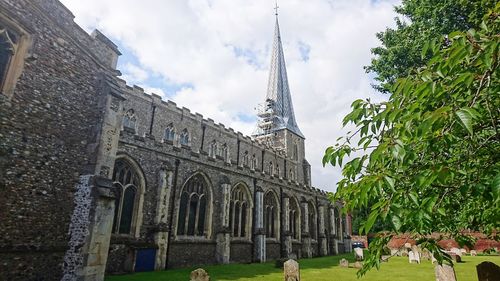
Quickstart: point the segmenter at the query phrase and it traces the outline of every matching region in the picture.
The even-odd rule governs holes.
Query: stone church
[[[103,280],[105,274],[166,269],[193,265],[259,262],[290,257],[302,258],[337,254],[350,251],[350,216],[340,213],[341,203],[331,203],[327,193],[311,186],[310,166],[305,157],[305,139],[295,119],[278,22],[276,21],[267,93],[262,93],[264,103],[259,107],[257,128],[252,136],[247,136],[154,94],[147,94],[139,86],[128,86],[116,68],[120,52],[115,44],[96,29],[90,36],[73,21],[74,15],[57,0],[0,0],[0,280]]]

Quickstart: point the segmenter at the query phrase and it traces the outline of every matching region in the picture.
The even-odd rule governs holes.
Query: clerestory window
[[[172,123],[171,123],[166,127],[164,135],[164,140],[166,140],[172,142],[174,141],[175,137],[175,129]]]
[[[185,129],[181,132],[180,137],[180,144],[185,146],[189,146],[189,141],[190,141],[189,137],[189,133],[187,129]]]

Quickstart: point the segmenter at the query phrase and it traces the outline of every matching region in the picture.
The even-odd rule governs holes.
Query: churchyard
[[[376,281],[389,280],[394,281],[435,280],[434,270],[435,266],[428,260],[423,260],[420,264],[408,262],[408,257],[391,257],[387,263],[383,263],[380,270],[373,269],[359,280],[356,275],[357,269],[352,267],[355,262],[354,253],[342,255],[299,260],[301,281],[353,281],[357,280],[366,281]],[[237,264],[210,266],[202,267],[208,272],[211,281],[248,281],[252,280],[267,281],[284,281],[283,268],[276,268],[274,261],[260,264]],[[162,280],[177,281],[184,281],[189,280],[190,273],[196,268],[186,268],[155,272],[148,272],[123,275],[108,276],[105,281],[158,281]],[[500,265],[500,256],[463,256],[462,262],[455,265],[457,280],[464,281],[477,281],[476,265],[484,261],[489,261]],[[339,267],[339,261],[344,258],[350,262],[350,268]]]

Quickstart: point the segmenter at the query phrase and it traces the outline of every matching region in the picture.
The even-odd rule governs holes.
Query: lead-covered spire
[[[288,81],[286,67],[282,45],[278,19],[276,15],[276,20],[270,69],[269,75],[268,86],[265,105],[261,109],[259,113],[260,120],[254,136],[260,136],[269,134],[282,129],[287,129],[300,136],[304,137],[297,124],[295,119],[291,96]]]

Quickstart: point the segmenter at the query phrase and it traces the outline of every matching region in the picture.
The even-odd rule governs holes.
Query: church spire
[[[294,114],[291,96],[289,88],[286,68],[278,20],[277,11],[278,6],[276,4],[276,19],[272,53],[267,92],[265,104],[260,108],[258,117],[260,117],[257,129],[253,135],[258,138],[271,134],[278,130],[287,129],[303,138],[304,137],[297,125]]]

